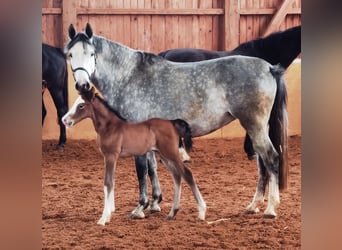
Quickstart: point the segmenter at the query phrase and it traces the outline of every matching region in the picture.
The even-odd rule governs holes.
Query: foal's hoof
[[[110,219],[107,219],[103,217],[102,217],[98,220],[97,224],[100,225],[105,226],[106,223],[109,223]]]
[[[271,214],[265,214],[264,213],[263,218],[269,219],[273,219],[276,218],[277,215]]]
[[[267,218],[272,219],[276,217],[277,217],[277,215],[275,211],[273,210],[275,209],[266,209],[263,215],[264,218]]]
[[[246,209],[244,213],[247,214],[255,214],[260,212],[259,208],[254,208],[256,209]]]

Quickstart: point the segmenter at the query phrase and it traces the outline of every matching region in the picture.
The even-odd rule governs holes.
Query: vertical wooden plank
[[[130,16],[131,24],[130,41],[130,46],[131,48],[136,49],[138,48],[138,16],[136,15],[132,15]],[[131,0],[130,7],[133,8],[138,8],[138,0]]]
[[[239,7],[238,1],[230,0],[225,0],[224,7],[225,12],[224,17],[224,46],[223,50],[231,50],[238,46],[239,44],[239,30],[242,29],[238,26],[240,25],[241,27],[241,19],[238,13],[238,9],[243,7],[243,2],[246,0],[242,0],[240,1],[240,5]]]
[[[131,19],[129,15],[123,15],[123,26],[120,28],[124,30],[123,35],[123,39],[122,43],[130,47],[131,37]],[[128,9],[130,8],[130,4],[131,4],[129,0],[124,0],[123,3],[123,8]]]
[[[261,15],[263,16],[260,16],[259,21],[259,38],[262,34],[262,31],[265,30],[267,19],[265,15]],[[266,8],[265,0],[259,0],[259,8]]]
[[[186,25],[186,21],[184,16],[179,16],[178,21],[178,46],[181,48],[185,48],[186,46],[184,37],[186,37],[184,36],[189,34],[186,34],[185,25]],[[185,1],[183,0],[184,1],[179,1],[178,6],[179,9],[181,9],[185,8]]]
[[[253,20],[253,36],[252,34],[253,39],[260,37],[260,19],[259,15],[254,15]],[[258,9],[259,9],[259,0],[253,0],[253,8]]]
[[[149,51],[151,51],[152,45],[152,19],[151,15],[146,15],[145,18],[144,23],[145,23],[144,27],[145,31],[144,48],[144,50]],[[144,4],[146,9],[148,9],[152,7],[152,0],[145,0]]]
[[[165,47],[162,49],[163,51],[169,49],[174,48],[175,44],[175,39],[173,30],[174,30],[173,20],[172,16],[166,16],[165,19]],[[171,9],[172,7],[172,0],[166,0],[165,3],[165,8],[167,9]],[[158,52],[159,54],[159,51]]]
[[[253,15],[248,15],[250,16],[247,16],[246,20],[247,26],[247,30],[246,37],[247,41],[254,39],[253,38]],[[253,7],[253,0],[247,0],[246,5],[247,9],[252,9]]]
[[[219,50],[219,39],[218,41],[219,35],[219,17],[214,15],[213,17],[212,15],[212,50]],[[220,8],[219,1],[217,0],[213,0],[212,7],[213,8]]]
[[[144,24],[145,17],[142,15],[138,15],[137,18],[137,48],[135,49],[144,50],[145,31],[145,22]],[[138,0],[137,3],[139,9],[144,9],[144,1]]]
[[[124,34],[126,31],[125,27],[124,26],[124,16],[122,15],[115,15],[115,16],[113,20],[114,24],[114,30],[116,31],[111,34],[111,39],[120,43],[125,44],[124,38]],[[114,4],[114,8],[123,8],[124,6],[124,0],[117,0],[112,4]]]
[[[247,40],[246,37],[247,29],[246,16],[241,16],[239,22],[240,20],[240,31],[239,42],[240,44],[245,42]],[[246,7],[246,0],[241,0],[240,3],[241,9],[247,8]],[[231,48],[232,49],[235,47]]]
[[[183,17],[184,21],[184,33],[183,37],[184,43],[184,47],[190,48],[188,47],[193,47],[193,40],[194,42],[193,33],[193,19],[192,15],[188,15]],[[188,9],[192,9],[192,0],[185,0],[185,8]]]
[[[156,53],[158,53],[165,48],[165,20],[163,16],[153,15],[152,16],[152,48],[151,52]],[[155,9],[163,9],[164,7],[164,0],[152,0],[152,7]]]
[[[212,17],[210,16],[199,16],[200,34],[199,32],[200,42],[199,40],[200,48],[202,49],[206,49],[211,50],[212,48],[211,32],[212,24]],[[199,1],[199,8],[202,9],[208,8],[212,8],[212,2],[210,1]]]
[[[69,0],[65,1],[65,0],[62,3],[63,10],[62,11],[62,19],[63,35],[61,36],[63,40],[62,43],[63,44],[67,44],[65,43],[69,40],[68,33],[68,29],[71,23],[72,24],[76,27],[77,25],[77,18],[76,11],[78,0]]]
[[[86,23],[89,23],[92,27],[92,23],[89,20],[89,15],[79,15],[81,16],[77,16],[77,21],[78,25],[76,26],[80,26],[85,27]],[[80,0],[79,3],[79,7],[84,8],[90,7],[89,6],[89,0]]]
[[[172,36],[172,44],[165,49],[168,49],[178,48],[180,47],[179,42],[179,16],[175,15],[172,15],[171,20],[172,26],[172,32],[171,30]],[[171,4],[172,8],[176,8],[175,9],[179,8],[179,2],[177,1],[172,1]]]
[[[199,20],[199,16],[197,15],[193,15],[192,18],[192,29],[193,37],[192,46],[190,47],[196,48],[200,48],[200,44],[199,40],[201,39],[199,29],[200,31]],[[192,8],[194,9],[198,9],[199,4],[198,1],[200,0],[193,0],[192,3]]]

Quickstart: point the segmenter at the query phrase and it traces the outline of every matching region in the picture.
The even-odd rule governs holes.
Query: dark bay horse
[[[43,99],[44,90],[47,88],[49,91],[55,105],[57,111],[58,121],[60,128],[60,132],[59,141],[57,147],[62,149],[66,141],[66,130],[64,125],[61,120],[62,116],[68,111],[68,79],[67,64],[65,55],[62,49],[51,46],[43,43],[42,46],[42,124],[44,124],[44,120],[46,115],[46,110]]]
[[[301,52],[301,26],[296,26],[283,31],[275,32],[263,38],[258,38],[241,44],[231,51],[214,51],[199,49],[187,48],[173,49],[160,52],[159,55],[171,61],[178,62],[192,62],[212,59],[226,56],[237,55],[241,55],[257,57],[267,61],[273,65],[280,64],[283,68],[287,69],[292,62]],[[255,154],[250,138],[247,133],[245,139],[244,148],[249,159],[253,159]]]
[[[276,208],[280,203],[279,190],[286,187],[288,171],[287,162],[287,125],[286,86],[282,76],[285,70],[279,65],[274,66],[259,58],[243,56],[236,56],[224,57],[211,60],[189,63],[175,63],[153,54],[133,49],[93,34],[91,27],[87,23],[85,32],[77,33],[72,24],[69,28],[69,35],[70,39],[65,48],[76,82],[76,89],[89,88],[91,80],[103,95],[109,106],[116,110],[130,122],[140,122],[155,117],[171,120],[178,118],[186,121],[190,126],[194,137],[202,136],[222,127],[234,120],[238,119],[251,138],[255,150],[258,156],[259,178],[253,201],[246,207],[248,212],[258,212],[257,203],[263,200],[267,183],[269,186],[268,203],[263,215],[272,217],[276,216]],[[156,162],[154,156],[151,152],[144,156],[136,157],[136,161],[143,170],[138,170],[153,175],[156,171]],[[138,207],[131,213],[138,214],[148,205],[147,191],[144,180],[140,180],[140,199]],[[152,180],[152,189],[154,201],[158,201],[161,194],[159,184],[154,176]]]
[[[105,168],[104,191],[104,207],[102,215],[98,222],[101,226],[110,221],[111,213],[115,211],[114,187],[116,163],[119,157],[125,157],[137,155],[143,155],[150,151],[154,151],[158,152],[164,164],[172,174],[174,182],[175,188],[174,198],[172,208],[166,219],[173,219],[180,207],[181,183],[182,176],[190,187],[198,204],[199,214],[198,218],[203,221],[205,218],[206,205],[199,190],[198,189],[190,169],[186,167],[180,157],[178,150],[178,143],[180,135],[185,138],[186,149],[190,151],[192,144],[191,131],[188,124],[184,121],[178,119],[170,121],[156,118],[150,119],[140,123],[128,123],[119,116],[117,112],[112,110],[95,92],[94,86],[89,90],[82,89],[81,94],[68,112],[63,118],[63,122],[67,127],[71,127],[86,118],[91,118],[96,131],[98,135],[98,140],[101,152],[104,157]]]

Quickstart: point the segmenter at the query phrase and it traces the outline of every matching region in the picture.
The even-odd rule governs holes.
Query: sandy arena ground
[[[244,209],[252,199],[256,187],[257,177],[256,160],[248,161],[243,151],[243,138],[229,139],[194,139],[194,150],[191,154],[193,162],[188,165],[192,171],[208,208],[205,221],[198,221],[197,216],[197,205],[188,186],[182,181],[181,208],[173,221],[165,221],[171,206],[173,194],[173,183],[171,175],[162,164],[158,164],[158,172],[163,194],[163,200],[160,205],[162,212],[150,214],[146,211],[147,218],[139,220],[133,220],[128,217],[138,203],[138,185],[133,158],[120,159],[116,170],[115,191],[116,210],[110,223],[104,227],[95,224],[101,215],[103,207],[103,159],[99,151],[95,140],[68,140],[63,152],[55,150],[56,140],[43,140],[42,147],[42,249],[218,249],[301,249],[301,136],[291,136],[289,140],[289,155],[290,173],[288,190],[280,194],[281,202],[276,219],[264,219],[261,212],[266,208],[266,203],[260,206],[261,213],[244,215]]]

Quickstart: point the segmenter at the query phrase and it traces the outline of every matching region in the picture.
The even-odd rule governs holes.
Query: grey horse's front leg
[[[137,207],[131,212],[131,218],[134,219],[144,218],[145,216],[144,212],[142,211],[149,205],[148,198],[148,189],[146,179],[147,179],[148,167],[147,156],[146,154],[142,156],[135,156],[135,163],[137,176],[139,184],[139,203]]]
[[[135,159],[136,170],[139,183],[139,203],[137,207],[131,212],[131,218],[134,219],[144,218],[145,216],[143,210],[148,207],[149,203],[148,198],[147,174],[148,174],[151,182],[152,188],[152,192],[153,200],[149,208],[151,212],[159,212],[160,210],[159,203],[162,199],[161,189],[157,173],[157,163],[153,152],[149,152],[142,156],[136,156]]]
[[[157,172],[157,163],[154,152],[148,152],[147,154],[148,170],[148,174],[151,182],[152,188],[152,194],[153,200],[149,207],[149,208],[152,213],[155,212],[160,212],[161,210],[159,206],[159,204],[162,200],[162,194],[158,177]]]

